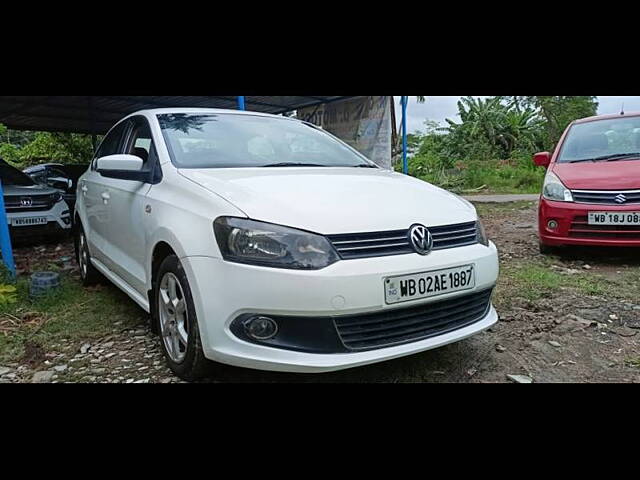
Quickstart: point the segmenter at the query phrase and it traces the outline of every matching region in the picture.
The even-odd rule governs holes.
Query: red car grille
[[[640,240],[640,226],[601,225],[588,225],[588,216],[576,216],[573,220],[569,232],[569,236],[573,238],[602,239]]]

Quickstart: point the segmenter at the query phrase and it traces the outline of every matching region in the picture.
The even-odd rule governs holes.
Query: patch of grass
[[[530,193],[537,193],[541,191],[545,173],[544,169],[534,167],[529,158],[525,161],[520,160],[502,161],[495,160],[479,161],[472,161],[460,165],[456,168],[446,170],[442,168],[425,168],[421,171],[414,171],[410,172],[425,181],[457,193],[463,193],[482,188],[475,193],[495,193],[499,194]]]
[[[16,362],[24,353],[26,343],[42,346],[47,352],[52,344],[59,344],[63,339],[70,343],[79,343],[104,336],[112,332],[116,322],[122,321],[121,328],[130,328],[146,321],[146,314],[128,297],[114,286],[108,285],[86,289],[75,279],[63,276],[61,287],[41,298],[34,300],[29,297],[28,278],[19,279],[16,285],[18,301],[13,304],[0,306],[0,319],[3,328],[0,332],[0,363]]]
[[[501,270],[497,295],[502,302],[508,303],[514,298],[520,297],[530,301],[538,300],[562,289],[572,290],[582,295],[589,295],[619,297],[627,292],[617,290],[615,285],[601,275],[588,271],[571,274],[564,274],[559,271],[552,269],[553,259],[546,257],[540,260],[526,260],[516,264],[510,263],[501,266]]]
[[[518,289],[521,295],[529,300],[536,300],[551,291],[558,289],[563,279],[561,275],[541,265],[529,264],[524,264],[514,269],[508,277],[510,282],[514,282]],[[507,276],[507,272],[503,272],[503,276]]]

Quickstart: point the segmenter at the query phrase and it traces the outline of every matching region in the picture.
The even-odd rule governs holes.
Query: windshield
[[[167,114],[157,115],[174,164],[179,168],[224,168],[302,166],[343,167],[376,166],[342,142],[322,131],[304,123],[283,118],[230,114],[197,114]]]
[[[573,125],[568,133],[557,161],[563,163],[594,160],[599,161],[626,159],[640,159],[640,117],[632,117],[626,118],[623,117],[605,120],[601,120]]]
[[[30,177],[19,170],[13,167],[2,160],[0,160],[0,179],[4,185],[23,186],[32,186],[36,184]]]

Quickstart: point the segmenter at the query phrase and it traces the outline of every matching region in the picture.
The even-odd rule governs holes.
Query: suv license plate
[[[13,227],[27,226],[48,224],[47,217],[26,217],[24,218],[16,218],[12,219],[11,223]]]
[[[475,286],[475,269],[474,265],[465,265],[465,266],[401,276],[387,278],[384,280],[385,290],[385,299],[387,304],[391,304],[423,298],[431,297],[463,290],[473,289]]]

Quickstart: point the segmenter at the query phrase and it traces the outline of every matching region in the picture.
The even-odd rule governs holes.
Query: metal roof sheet
[[[104,134],[118,121],[127,115],[140,110],[157,108],[188,107],[238,109],[237,96],[0,96],[0,122],[9,128],[19,130],[47,131]],[[284,113],[304,107],[327,103],[351,97],[343,96],[245,96],[246,110],[276,114]]]

